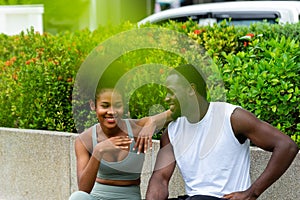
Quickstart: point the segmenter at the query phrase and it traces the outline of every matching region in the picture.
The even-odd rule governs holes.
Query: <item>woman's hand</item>
[[[172,121],[172,116],[171,118],[172,112],[169,110],[166,111],[161,113],[150,117],[145,117],[139,120],[138,121],[137,125],[141,127],[142,127],[138,134],[136,144],[134,145],[134,149],[138,148],[137,153],[143,152],[146,153],[146,152],[149,148],[152,149],[152,137],[155,132],[160,130],[165,127],[166,127],[169,122]]]
[[[133,148],[134,150],[137,149],[137,153],[139,154],[141,152],[146,153],[147,149],[152,149],[152,138],[154,131],[155,133],[156,128],[156,124],[152,123],[148,124],[150,125],[145,125],[140,131],[137,138],[136,142]]]
[[[127,136],[115,136],[117,137],[113,137],[103,140],[97,144],[95,148],[94,149],[93,156],[97,158],[95,159],[101,160],[103,154],[110,152],[114,152],[122,150],[127,150],[132,141],[132,139]]]

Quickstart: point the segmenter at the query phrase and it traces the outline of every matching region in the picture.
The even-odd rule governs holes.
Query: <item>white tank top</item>
[[[189,123],[185,117],[181,117],[169,124],[168,129],[169,138],[173,148],[177,164],[184,179],[186,192],[189,196],[198,195],[209,195],[219,197],[232,192],[246,190],[251,185],[249,170],[250,172],[250,161],[249,150],[250,142],[248,139],[241,145],[236,138],[231,127],[230,117],[236,106],[227,103],[219,102],[211,102],[208,109],[207,113],[201,121],[196,123]]]

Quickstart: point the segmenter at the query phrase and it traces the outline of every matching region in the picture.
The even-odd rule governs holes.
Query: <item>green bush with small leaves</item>
[[[177,23],[170,21],[165,27],[184,32],[194,39],[201,45],[202,45],[218,66],[221,72],[225,86],[227,101],[234,104],[239,105],[255,114],[260,119],[268,122],[288,135],[300,145],[300,91],[299,87],[300,79],[300,42],[299,38],[300,24],[273,24],[261,23],[253,24],[249,27],[239,27],[229,26],[226,21],[212,26],[199,27],[195,22],[191,21],[181,23]]]
[[[53,35],[45,33],[41,35],[33,30],[13,36],[0,35],[0,43],[3,48],[0,49],[0,114],[0,126],[30,129],[53,130],[71,132],[77,132],[73,119],[72,108],[72,93],[77,71],[86,57],[100,42],[117,33],[127,29],[133,25],[125,24],[123,26],[113,27],[108,30],[102,26],[96,32],[91,32],[87,30],[78,31],[73,33],[67,32],[57,35]]]
[[[226,93],[226,100],[231,103],[239,105],[252,112],[259,118],[270,123],[288,135],[300,145],[300,91],[299,87],[300,57],[299,38],[300,24],[272,25],[264,23],[253,24],[249,27],[235,27],[225,22],[211,26],[200,26],[191,20],[186,22],[170,22],[160,25],[146,24],[145,27],[156,27],[170,29],[185,34],[202,46],[217,66],[222,76]],[[0,44],[4,47],[0,49],[0,102],[0,126],[23,128],[42,129],[72,132],[82,131],[96,121],[94,113],[90,112],[88,102],[82,103],[82,110],[80,114],[87,121],[76,127],[72,112],[72,93],[77,71],[90,52],[102,42],[114,35],[121,32],[138,28],[135,24],[124,23],[118,26],[101,27],[93,32],[85,30],[61,33],[57,35],[52,35],[45,33],[41,35],[32,31],[13,36],[0,35]],[[164,100],[166,93],[164,85],[154,84],[148,84],[138,88],[129,96],[128,109],[130,117],[138,118],[156,113],[168,108]],[[126,53],[118,59],[124,63],[131,69],[144,64],[159,63],[166,66],[174,67],[187,62],[177,55],[157,49],[143,49]],[[132,85],[139,85],[139,79],[146,79],[152,76],[147,72],[139,71],[140,77],[130,79]],[[154,73],[162,73],[161,78],[166,78],[162,68]]]

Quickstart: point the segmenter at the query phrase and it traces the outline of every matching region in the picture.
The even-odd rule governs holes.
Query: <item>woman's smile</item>
[[[114,128],[118,123],[120,121],[121,117],[123,114],[123,103],[122,98],[120,94],[111,90],[104,90],[98,97],[97,101],[96,112],[97,117],[99,122],[104,126],[107,126],[108,129]]]
[[[116,119],[117,117],[110,116],[108,117],[104,117],[105,120],[109,123],[116,123],[117,120]]]

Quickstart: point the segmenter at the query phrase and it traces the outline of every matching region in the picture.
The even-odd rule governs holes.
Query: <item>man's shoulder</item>
[[[236,106],[234,104],[227,102],[223,101],[217,102],[219,101],[214,101],[209,103],[211,104],[209,105],[213,105],[226,106]]]
[[[169,127],[177,125],[183,122],[186,118],[187,117],[182,116],[180,117],[179,117],[169,123],[168,126]]]
[[[239,106],[232,103],[226,102],[210,102],[210,106],[218,108],[223,108],[234,109],[240,107],[242,106]]]

